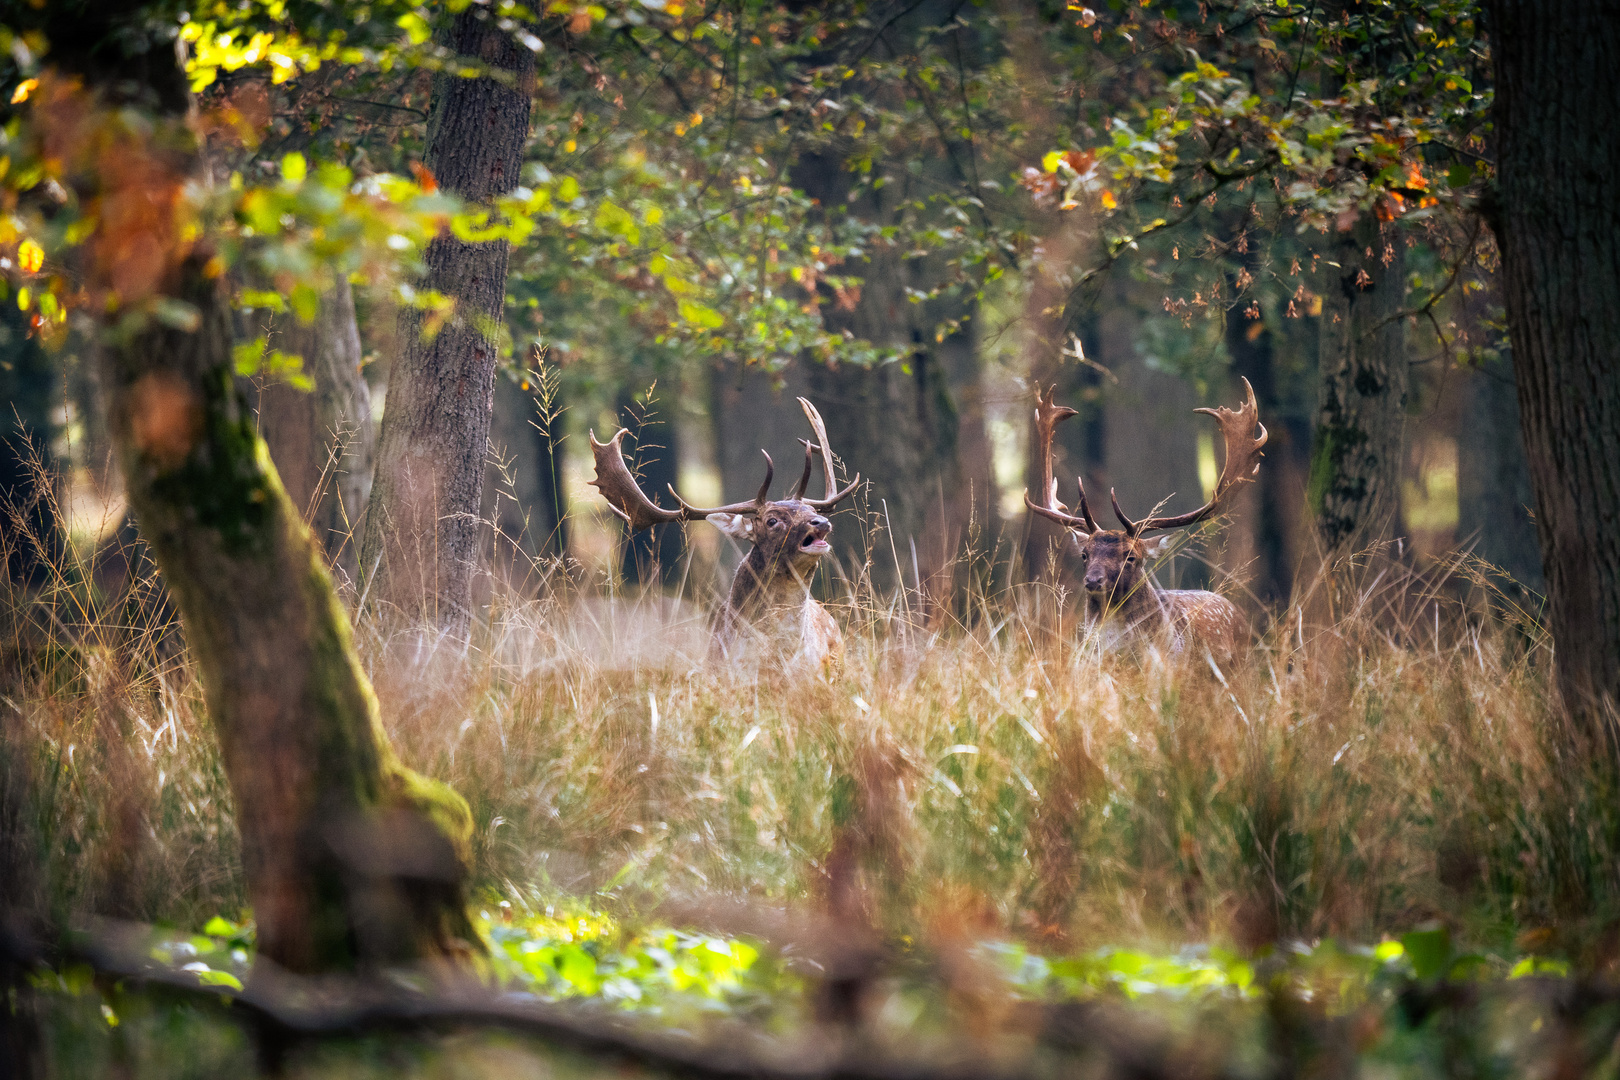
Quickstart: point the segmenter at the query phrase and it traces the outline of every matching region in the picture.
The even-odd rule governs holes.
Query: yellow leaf
[[[1101,201],[1104,208],[1111,210],[1117,208],[1117,201],[1112,192],[1104,191],[1101,196]]]
[[[43,263],[44,254],[42,248],[32,240],[25,240],[18,247],[18,264],[24,273],[35,273],[39,271]]]
[[[11,99],[11,104],[18,104],[24,102],[40,82],[37,78],[31,78],[23,81],[16,88]]]

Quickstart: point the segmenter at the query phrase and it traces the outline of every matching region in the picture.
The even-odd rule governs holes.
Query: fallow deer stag
[[[775,465],[766,452],[766,477],[753,500],[712,508],[694,508],[670,488],[680,508],[666,511],[639,487],[625,463],[620,443],[627,430],[621,429],[605,444],[590,433],[597,478],[592,481],[619,517],[634,531],[672,522],[706,520],[728,536],[753,545],[736,572],[714,628],[714,649],[723,656],[736,659],[745,643],[762,643],[790,657],[788,666],[818,668],[841,657],[842,637],[834,618],[809,594],[809,582],[821,557],[831,550],[827,538],[833,526],[824,514],[858,488],[859,474],[842,491],[836,488],[831,450],[823,419],[808,399],[799,398],[817,441],[799,440],[805,447],[805,465],[799,481],[785,500],[768,500]],[[825,498],[805,499],[815,456],[819,455],[826,481]]]
[[[1166,642],[1172,655],[1206,647],[1218,659],[1234,655],[1248,627],[1242,613],[1228,599],[1206,590],[1161,590],[1146,568],[1151,560],[1164,552],[1171,539],[1168,535],[1144,540],[1145,533],[1189,527],[1213,516],[1232,487],[1253,478],[1269,434],[1258,420],[1254,392],[1245,378],[1246,403],[1236,410],[1224,408],[1194,410],[1214,417],[1225,439],[1225,462],[1212,498],[1199,510],[1168,517],[1149,517],[1134,522],[1124,514],[1112,489],[1109,497],[1122,530],[1101,530],[1093,520],[1081,479],[1077,477],[1079,515],[1071,514],[1058,499],[1053,469],[1052,440],[1056,424],[1077,414],[1074,409],[1054,404],[1055,388],[1044,399],[1037,393],[1036,432],[1043,465],[1041,503],[1032,501],[1026,489],[1025,502],[1031,511],[1068,528],[1083,566],[1087,621],[1098,628],[1107,649],[1142,640]]]

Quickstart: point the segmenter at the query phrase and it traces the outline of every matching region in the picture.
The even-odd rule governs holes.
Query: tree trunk
[[[1373,219],[1367,218],[1334,239],[1328,258],[1340,265],[1326,267],[1320,328],[1320,398],[1308,493],[1323,554],[1347,553],[1388,538],[1398,532],[1404,411],[1409,379],[1404,319],[1394,318],[1404,305],[1406,286],[1404,238],[1392,227],[1381,228]]]
[[[958,318],[973,314],[960,300],[912,304],[907,289],[925,292],[939,279],[930,259],[905,257],[897,250],[874,246],[867,262],[848,267],[864,280],[857,297],[842,297],[824,309],[827,328],[881,346],[907,350],[904,360],[876,367],[809,365],[804,373],[809,395],[823,413],[834,452],[868,482],[866,512],[883,533],[869,554],[857,529],[835,530],[831,539],[847,566],[871,555],[870,574],[879,587],[911,586],[931,603],[948,600],[956,585],[955,564],[972,519],[987,520],[995,505],[988,469],[975,481],[964,466],[963,421],[958,399],[977,400],[978,364],[974,335],[969,329],[935,342],[935,328],[953,304]],[[841,159],[832,155],[806,155],[794,170],[795,181],[832,212],[841,212],[848,200],[848,174]],[[885,224],[897,218],[907,197],[904,183],[895,183],[866,196],[848,211]],[[987,464],[990,454],[982,422],[966,428],[979,442],[966,455]]]
[[[1291,598],[1304,538],[1302,494],[1309,463],[1310,417],[1290,408],[1279,377],[1276,350],[1283,346],[1260,319],[1249,319],[1243,306],[1235,306],[1227,312],[1226,341],[1233,375],[1247,378],[1255,392],[1260,415],[1270,434],[1263,463],[1253,484],[1242,485],[1236,492],[1235,517],[1248,523],[1247,536],[1228,538],[1229,568],[1253,567],[1249,588],[1261,604],[1274,610],[1286,605]]]
[[[445,232],[432,242],[426,254],[427,276],[421,287],[456,300],[454,318],[435,334],[425,337],[422,312],[408,308],[402,319],[403,350],[390,376],[372,500],[367,512],[361,556],[370,596],[411,621],[432,623],[455,636],[465,637],[472,617],[472,589],[482,523],[480,512],[491,418],[509,251],[506,242],[466,243]],[[425,161],[442,188],[477,204],[516,187],[528,132],[534,54],[489,20],[487,10],[475,5],[456,16],[448,43],[454,51],[515,75],[516,85],[443,73],[436,77]]]
[[[629,429],[633,440],[632,467],[643,489],[658,494],[661,502],[669,502],[667,492],[672,485],[678,487],[678,459],[672,402],[659,409],[659,402],[641,406],[627,388],[621,388],[616,398],[615,413],[620,423]],[[621,528],[620,573],[626,583],[671,583],[679,578],[685,547],[684,533],[679,525],[665,525],[633,533]]]
[[[272,346],[303,358],[303,369],[316,386],[308,393],[279,382],[262,389],[257,400],[260,429],[289,497],[302,512],[325,551],[329,564],[351,584],[359,581],[358,530],[370,488],[375,433],[371,415],[370,392],[361,371],[361,348],[352,290],[346,279],[323,298],[317,319],[307,327],[290,320]]]
[[[485,489],[495,496],[489,500],[491,514],[507,545],[516,547],[528,559],[549,559],[566,556],[569,550],[565,503],[561,478],[562,455],[559,432],[562,403],[556,396],[542,401],[535,378],[521,384],[499,376],[496,381],[492,435],[497,451],[510,463],[504,475],[491,475]]]
[[[1534,500],[1528,463],[1520,433],[1520,417],[1511,362],[1501,358],[1488,362],[1466,376],[1461,422],[1458,426],[1458,541],[1472,544],[1473,553],[1504,572],[1511,581],[1503,586],[1513,591],[1519,586],[1541,594],[1545,588],[1535,522],[1530,509]]]
[[[406,769],[392,751],[319,547],[280,482],[233,381],[229,308],[216,280],[207,277],[205,251],[182,263],[176,295],[200,314],[193,332],[155,325],[104,352],[113,434],[132,507],[180,610],[232,791],[261,956],[292,970],[309,971],[413,959],[476,941],[461,900],[472,824],[466,803],[449,788]]]
[[[0,503],[0,559],[4,560],[8,581],[14,586],[38,586],[50,578],[50,565],[60,560],[62,537],[52,490],[51,411],[56,381],[50,364],[37,339],[28,335],[27,317],[12,301],[0,305],[0,410]]]
[[[1620,60],[1620,22],[1604,3],[1497,1],[1491,5],[1491,36],[1496,75],[1499,199],[1494,227],[1502,254],[1504,289],[1524,440],[1536,502],[1536,519],[1548,589],[1548,624],[1556,644],[1557,676],[1565,707],[1595,733],[1620,700],[1620,137],[1597,121],[1620,113],[1620,88],[1612,74]]]
[[[234,382],[230,310],[209,245],[184,240],[179,214],[145,213],[109,233],[106,215],[88,244],[84,286],[122,317],[161,294],[192,318],[167,322],[149,316],[105,340],[100,356],[110,432],[131,507],[180,613],[232,794],[261,958],[292,970],[311,971],[417,958],[477,941],[460,896],[472,834],[469,807],[454,791],[404,768],[389,745],[372,691],[352,644],[349,625],[313,537],[283,489]],[[43,8],[53,61],[101,96],[96,107],[151,109],[158,130],[105,123],[102,131],[126,133],[121,152],[136,162],[122,171],[66,177],[110,206],[174,206],[198,163],[181,126],[193,106],[172,48],[131,28],[144,23],[138,3]]]
[[[1079,256],[1084,235],[1076,225],[1061,219],[1051,222],[1044,241],[1048,254],[1033,270],[1032,288],[1024,310],[1028,337],[1023,347],[1031,383],[1038,389],[1055,389],[1057,402],[1079,410],[1080,416],[1057,426],[1053,439],[1054,475],[1059,481],[1060,500],[1077,513],[1075,476],[1090,475],[1103,466],[1108,435],[1099,370],[1064,355],[1075,335],[1086,357],[1096,359],[1102,347],[1097,303],[1086,301],[1083,308],[1064,306],[1072,284],[1060,272]],[[1066,529],[1038,515],[1024,513],[1020,578],[1061,584],[1073,593],[1079,584],[1078,563]],[[1021,414],[1028,426],[1024,474],[1026,491],[1032,499],[1040,499],[1039,482],[1044,463],[1032,421],[1036,402],[1027,398]]]

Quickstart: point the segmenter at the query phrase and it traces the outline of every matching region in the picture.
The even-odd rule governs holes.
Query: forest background
[[[983,1001],[1154,981],[1106,960],[1116,946],[1216,941],[1228,959],[1161,960],[1165,982],[1205,979],[1240,1006],[1278,942],[1344,940],[1374,959],[1323,1018],[1376,1015],[1405,990],[1376,982],[1562,970],[1597,977],[1615,961],[1614,707],[1620,676],[1620,438],[1612,125],[1577,120],[1606,93],[1617,30],[1580,4],[1544,20],[1508,2],[972,5],[274,3],[13,3],[4,20],[4,353],[8,592],[5,899],[16,941],[50,942],[93,917],[211,929],[217,973],[350,971],[542,944],[548,966],[518,968],[545,993],[597,992],[655,924],[718,926],[704,956],[773,943],[755,916],[670,913],[674,895],[800,904],[860,929],[856,977],[811,976],[789,963],[766,991],[728,968],[699,989],[810,1000],[808,1026],[829,1022],[825,996],[900,978],[930,1005],[833,1008],[833,1021],[913,1032]],[[848,667],[814,683],[732,681],[702,667],[706,618],[737,551],[701,526],[627,538],[590,488],[584,437],[627,427],[642,486],[713,504],[752,496],[760,450],[792,463],[800,393],[818,404],[847,473],[867,478],[817,588],[847,628]],[[1218,588],[1253,616],[1256,652],[1237,674],[1099,657],[1077,629],[1075,565],[1021,497],[1039,467],[1028,419],[1037,385],[1082,410],[1061,432],[1058,473],[1179,513],[1213,491],[1219,451],[1190,410],[1232,401],[1250,381],[1272,439],[1254,485],[1159,570],[1165,584]],[[1377,1053],[1431,1021],[1408,1010],[1357,1051]],[[24,1033],[30,1061],[100,1051]],[[81,1031],[71,985],[46,1030]],[[1093,967],[1029,976],[1044,958],[1078,955]],[[1265,983],[1272,1005],[1306,976],[1288,967]],[[591,972],[558,942],[591,941]],[[641,956],[623,970],[685,971]]]

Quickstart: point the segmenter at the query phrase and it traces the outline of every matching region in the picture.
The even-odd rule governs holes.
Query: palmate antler
[[[1070,515],[1057,497],[1057,482],[1054,475],[1052,442],[1057,423],[1079,414],[1073,408],[1055,405],[1055,386],[1048,391],[1044,400],[1037,387],[1037,406],[1035,418],[1037,441],[1042,462],[1041,489],[1043,500],[1039,505],[1030,499],[1027,489],[1024,498],[1027,507],[1033,512],[1067,527],[1091,533],[1098,531],[1090,513],[1083,487],[1083,481],[1077,476],[1080,516]]]
[[[588,483],[598,488],[615,514],[627,523],[633,531],[681,520],[696,521],[716,513],[741,513],[758,509],[767,500],[769,487],[774,475],[774,464],[766,452],[767,469],[764,482],[754,500],[712,508],[696,508],[686,503],[670,488],[679,504],[679,510],[666,510],[658,505],[641,489],[626,465],[622,452],[622,439],[629,429],[622,428],[606,443],[598,442],[592,430],[589,435],[595,461],[596,478]]]
[[[713,514],[736,514],[757,511],[769,500],[769,489],[774,476],[774,463],[767,452],[761,451],[768,463],[765,478],[753,500],[710,508],[691,507],[670,485],[669,489],[679,505],[678,509],[666,510],[653,501],[639,486],[625,462],[622,451],[622,440],[629,430],[621,427],[607,443],[598,442],[592,430],[590,438],[595,464],[596,478],[588,483],[597,487],[615,513],[635,531],[670,522],[702,520]],[[814,447],[822,456],[827,482],[827,497],[819,500],[802,499],[804,503],[817,509],[829,509],[854,491],[860,481],[859,474],[842,492],[835,489],[831,463],[833,459],[822,418],[811,403],[801,397],[800,401],[819,440]],[[812,471],[812,444],[802,439],[806,446],[806,468],[791,498],[801,499]]]
[[[1258,422],[1258,409],[1253,389],[1246,378],[1241,378],[1247,399],[1239,409],[1201,408],[1194,410],[1214,417],[1222,432],[1225,444],[1225,459],[1222,472],[1212,496],[1204,506],[1192,512],[1168,517],[1151,517],[1134,522],[1123,513],[1111,489],[1110,497],[1114,511],[1128,535],[1138,536],[1147,531],[1181,528],[1201,522],[1214,514],[1227,492],[1238,483],[1249,481],[1258,471],[1262,448],[1270,437],[1264,425]],[[1258,438],[1253,434],[1257,426],[1259,430]]]
[[[1238,483],[1249,481],[1258,470],[1261,449],[1270,437],[1263,424],[1258,424],[1258,410],[1252,386],[1243,378],[1246,401],[1238,410],[1201,408],[1194,411],[1213,415],[1221,428],[1226,446],[1224,466],[1212,497],[1202,508],[1185,514],[1132,521],[1122,510],[1112,488],[1109,494],[1113,509],[1128,536],[1137,537],[1148,531],[1191,526],[1212,516],[1229,490]],[[1043,503],[1035,503],[1025,491],[1025,502],[1031,511],[1067,527],[1093,534],[1098,531],[1087,503],[1082,481],[1077,477],[1080,516],[1070,515],[1058,500],[1056,481],[1053,474],[1052,441],[1056,424],[1077,414],[1076,410],[1054,404],[1055,386],[1044,399],[1037,392],[1036,433],[1043,463],[1042,486]],[[1258,425],[1259,436],[1252,434]]]

